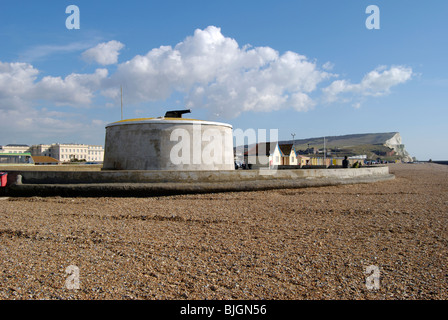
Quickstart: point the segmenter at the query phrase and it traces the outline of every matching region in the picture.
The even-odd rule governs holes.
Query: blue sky
[[[123,85],[124,118],[162,116],[166,110],[189,107],[193,118],[225,122],[242,129],[279,129],[279,139],[302,138],[362,133],[399,131],[410,155],[420,160],[434,159],[448,160],[448,146],[446,134],[448,114],[448,43],[446,18],[448,1],[434,0],[430,2],[395,0],[250,1],[101,1],[1,1],[0,8],[0,107],[2,123],[0,127],[0,144],[19,143],[32,144],[62,142],[104,144],[105,124],[121,119],[119,89]],[[66,8],[74,4],[80,9],[80,29],[66,29]],[[365,23],[370,14],[365,12],[368,5],[377,5],[380,11],[380,30],[368,30]]]

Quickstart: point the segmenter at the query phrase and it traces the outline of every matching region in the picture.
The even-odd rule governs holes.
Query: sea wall
[[[389,173],[389,167],[373,167],[371,168],[345,169],[307,169],[285,170],[239,170],[217,171],[136,171],[129,170],[121,171],[79,172],[31,171],[19,171],[9,172],[8,179],[8,187],[0,189],[0,196],[64,196],[103,197],[115,196],[138,197],[161,196],[178,194],[201,193],[232,192],[292,188],[310,187],[362,183],[369,183],[394,179],[394,175]]]
[[[193,182],[213,182],[236,181],[265,180],[290,179],[340,178],[341,179],[365,176],[383,176],[389,174],[389,168],[385,166],[379,167],[340,169],[304,169],[282,170],[270,170],[266,169],[252,170],[190,171],[150,170],[108,170],[98,171],[22,171],[20,170],[8,172],[8,185],[15,183],[20,174],[20,179],[19,184],[78,184],[101,183],[147,183],[180,182],[186,183]]]

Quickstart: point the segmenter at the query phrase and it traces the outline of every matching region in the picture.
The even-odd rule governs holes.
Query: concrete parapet
[[[189,193],[202,193],[261,190],[284,188],[294,188],[303,187],[374,182],[393,179],[395,175],[389,174],[389,167],[373,167],[371,168],[345,169],[328,169],[264,170],[195,171],[168,171],[164,170],[144,171],[135,170],[113,171],[68,172],[46,171],[10,171],[8,177],[8,186],[0,191],[2,195],[13,196],[29,196],[33,195],[46,196],[54,195],[73,196],[150,196]]]
[[[367,176],[380,176],[389,174],[389,167],[373,167],[369,168],[347,169],[308,169],[274,170],[263,169],[255,170],[186,171],[154,170],[84,171],[9,171],[8,184],[13,183],[17,175],[21,175],[23,184],[72,184],[105,183],[154,183],[173,182],[177,183],[184,182],[226,182],[258,180],[296,179],[331,178],[338,178],[342,179],[354,177]]]

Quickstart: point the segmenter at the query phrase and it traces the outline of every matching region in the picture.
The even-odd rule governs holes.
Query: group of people
[[[240,163],[235,162],[235,170],[238,170],[240,168],[244,170],[249,169],[249,170],[252,169],[252,164],[248,163],[250,164],[245,164],[244,162],[239,164]]]
[[[342,163],[342,167],[345,168],[349,168],[349,161],[347,156],[346,155]],[[357,168],[361,167],[362,164],[358,161],[356,161],[352,166],[352,168]]]

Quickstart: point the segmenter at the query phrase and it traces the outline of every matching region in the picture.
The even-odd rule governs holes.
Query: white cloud
[[[82,57],[87,61],[92,61],[104,65],[117,64],[119,52],[125,45],[118,41],[112,40],[112,41],[101,43],[94,47],[87,50],[82,53]]]
[[[73,52],[85,50],[93,45],[93,40],[84,41],[74,42],[66,44],[60,45],[39,45],[31,47],[26,50],[19,55],[21,60],[26,62],[30,62],[47,58],[47,57],[52,56],[56,54],[65,54]]]
[[[104,121],[95,120],[91,120],[81,114],[66,112],[56,112],[43,109],[38,109],[32,106],[22,106],[11,110],[6,110],[2,111],[2,116],[3,122],[0,128],[0,135],[3,139],[3,143],[10,143],[14,142],[31,144],[42,143],[67,142],[79,142],[93,140],[100,142],[104,139]]]
[[[327,62],[324,64],[323,64],[322,68],[325,70],[329,71],[333,69],[334,68],[334,64],[333,63],[328,61],[329,62]]]
[[[354,84],[344,79],[335,80],[319,92],[322,83],[337,75],[327,72],[334,67],[332,63],[325,63],[320,70],[313,60],[294,52],[289,51],[282,54],[269,47],[240,46],[235,39],[225,37],[217,27],[210,26],[203,30],[198,29],[193,34],[174,46],[162,46],[117,65],[116,71],[110,75],[106,67],[98,69],[93,73],[61,75],[45,75],[39,79],[40,71],[28,63],[0,62],[0,109],[6,125],[0,131],[4,133],[20,130],[21,134],[31,134],[42,129],[42,134],[61,136],[62,132],[104,132],[104,122],[88,119],[78,112],[61,108],[54,112],[54,106],[89,106],[100,95],[115,101],[102,101],[101,106],[109,107],[120,102],[120,85],[123,86],[125,101],[129,104],[168,99],[175,93],[180,93],[184,98],[185,106],[193,109],[202,108],[209,110],[210,114],[231,118],[245,112],[269,112],[282,109],[305,111],[312,109],[321,98],[328,102],[346,101],[358,109],[362,103],[355,98],[365,99],[369,97],[388,94],[393,86],[409,81],[414,74],[410,68],[399,66],[378,68],[366,74],[360,82]],[[108,41],[84,52],[83,57],[104,65],[117,63],[119,51],[125,46],[117,41]],[[44,105],[53,110],[37,109],[37,105]]]
[[[78,74],[74,73],[69,75],[64,78],[60,77],[46,76],[37,82],[39,71],[31,65],[27,63],[16,63],[0,62],[0,110],[12,109],[35,104],[40,100],[57,105],[85,106],[90,104],[95,95],[96,91],[102,88],[104,80],[108,77],[108,69],[98,69],[92,74]]]
[[[90,104],[97,90],[99,90],[102,86],[103,81],[107,78],[108,74],[107,69],[98,69],[92,74],[71,74],[64,78],[47,76],[34,85],[33,95],[34,99],[50,101],[55,104],[58,105],[86,106]]]
[[[29,92],[33,87],[39,71],[29,64],[25,63],[9,63],[0,61],[0,110],[12,109],[27,104]]]
[[[91,103],[97,91],[103,87],[103,83],[108,75],[107,69],[98,69],[92,74],[70,74],[64,78],[60,77],[46,76],[38,80],[39,71],[30,64],[26,63],[12,63],[0,61],[0,110],[2,117],[2,124],[0,128],[0,137],[7,139],[13,137],[16,142],[36,143],[56,142],[52,139],[68,139],[64,141],[71,141],[72,137],[80,136],[84,139],[89,139],[96,136],[100,137],[104,135],[104,123],[97,120],[92,121],[83,114],[72,110],[68,111],[62,108],[57,111],[37,107],[41,104],[47,106],[62,105],[85,106]]]
[[[379,96],[389,94],[392,87],[410,80],[413,75],[412,69],[404,66],[395,66],[388,69],[384,65],[366,74],[359,84],[353,84],[345,80],[337,80],[333,82],[327,87],[323,89],[324,97],[327,102],[333,102],[342,100],[346,101],[351,99],[351,97],[374,96]],[[360,103],[355,103],[356,107],[359,108]]]
[[[285,108],[294,108],[298,110],[306,110],[315,105],[309,95],[319,83],[331,76],[328,72],[318,70],[315,64],[303,56],[293,52],[287,52],[281,55],[272,48],[264,47],[239,46],[235,40],[222,35],[220,28],[210,26],[203,30],[198,30],[174,47],[164,46],[152,50],[143,56],[139,55],[128,61],[119,65],[116,73],[111,77],[110,88],[102,92],[109,97],[118,97],[118,88],[122,83],[132,102],[152,101],[166,99],[175,91],[185,93],[185,104],[190,108],[207,108],[212,113],[224,115],[230,117],[235,116],[245,111],[270,111]]]

